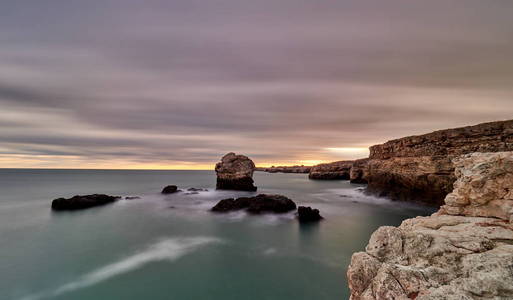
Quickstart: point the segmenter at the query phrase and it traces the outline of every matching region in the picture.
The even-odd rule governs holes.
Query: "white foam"
[[[80,277],[76,280],[65,284],[49,292],[43,292],[26,296],[21,300],[36,300],[56,296],[82,288],[96,284],[109,279],[118,275],[132,271],[152,262],[161,261],[173,261],[193,251],[202,246],[213,243],[220,242],[219,239],[207,237],[194,237],[192,238],[181,238],[165,239],[153,244],[141,251],[111,264],[105,266],[86,274]]]

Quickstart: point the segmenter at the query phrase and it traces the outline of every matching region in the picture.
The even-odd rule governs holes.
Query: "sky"
[[[224,153],[233,152],[249,155],[258,166],[306,164],[367,157],[369,146],[400,137],[495,120],[513,119],[513,0],[436,0],[422,1],[400,0],[341,0],[333,1],[291,0],[86,0],[0,0],[0,168],[21,168],[211,169]]]

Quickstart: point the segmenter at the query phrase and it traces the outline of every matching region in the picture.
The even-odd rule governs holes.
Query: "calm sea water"
[[[249,216],[241,212],[224,215],[211,214],[208,210],[220,199],[250,194],[242,192],[215,191],[215,173],[207,171],[37,170],[5,170],[0,170],[0,299],[238,299],[349,299],[345,273],[352,253],[364,249],[372,232],[381,225],[398,225],[405,218],[432,213],[432,209],[399,203],[363,195],[357,190],[361,187],[344,181],[310,181],[305,174],[280,174],[254,173],[259,192],[284,194],[299,204],[317,207],[326,219],[319,224],[300,226],[292,214],[280,215]],[[75,212],[51,212],[51,199],[89,193],[102,193],[124,196],[141,196],[135,200],[122,200],[114,204]],[[160,195],[160,190],[167,184],[175,184],[182,188],[196,187],[210,189],[197,195]]]

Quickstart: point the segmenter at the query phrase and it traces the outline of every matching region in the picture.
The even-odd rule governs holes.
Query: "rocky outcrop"
[[[309,174],[309,179],[328,180],[350,180],[350,172],[354,161],[338,161],[336,162],[321,164],[317,165],[312,168]]]
[[[310,166],[306,166],[302,165],[300,166],[277,166],[267,167],[269,168],[262,167],[256,168],[256,171],[259,171],[271,173],[309,173],[312,167]]]
[[[162,191],[160,192],[163,194],[170,194],[178,192],[178,187],[175,185],[169,185],[165,187],[164,187]]]
[[[465,155],[454,160],[457,180],[454,185],[454,191],[446,197],[445,204],[440,210],[442,214],[498,218],[506,221],[513,222],[513,152],[502,152],[493,154],[483,154],[477,153]]]
[[[229,153],[224,156],[220,162],[216,164],[215,169],[217,176],[217,189],[252,191],[256,191],[257,189],[252,178],[255,168],[253,161],[246,156],[242,155],[237,155],[234,153]]]
[[[350,171],[350,181],[351,183],[360,184],[364,184],[368,183],[366,178],[368,177],[368,164],[369,158],[364,158],[366,159],[359,159],[354,161]]]
[[[317,222],[323,219],[323,218],[320,214],[318,209],[312,209],[311,207],[299,206],[298,209],[298,219],[300,223],[304,223]]]
[[[452,185],[456,179],[452,159],[460,155],[475,152],[488,152],[513,151],[513,120],[487,123],[466,127],[436,131],[432,133],[393,140],[383,144],[370,147],[370,153],[369,160],[356,169],[363,174],[361,178],[368,182],[368,192],[390,197],[395,200],[415,200],[438,206],[443,204],[443,199],[452,189]],[[353,178],[358,178],[355,174]]]
[[[290,199],[281,195],[274,195],[260,194],[254,197],[243,197],[235,199],[231,198],[222,200],[215,205],[211,210],[215,212],[221,212],[221,213],[239,210],[245,210],[249,213],[253,214],[270,213],[285,213],[296,209],[296,204]]]
[[[53,210],[61,211],[64,210],[76,210],[85,209],[93,207],[113,203],[121,198],[117,196],[111,196],[103,194],[93,194],[91,195],[78,195],[71,198],[60,198],[53,200],[51,206]]]
[[[513,229],[512,218],[513,196],[513,152],[502,153],[476,153],[462,156],[454,160],[457,178],[454,191],[446,197],[446,205],[431,216],[405,220],[399,227],[383,226],[372,234],[369,243],[364,252],[354,253],[347,274],[352,300],[403,299],[431,300],[440,299],[513,299]]]

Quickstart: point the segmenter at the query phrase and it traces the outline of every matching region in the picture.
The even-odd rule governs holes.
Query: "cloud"
[[[321,3],[303,0],[257,1],[218,0],[214,1],[100,1],[74,2],[58,0],[48,3],[17,1],[0,4],[0,156],[0,167],[15,167],[25,158],[25,165],[63,167],[125,165],[131,167],[193,165],[211,167],[224,152],[233,151],[249,154],[259,164],[284,164],[307,160],[338,160],[348,158],[344,152],[324,151],[328,148],[361,148],[393,138],[435,130],[509,118],[513,115],[513,22],[509,14],[513,7],[512,1],[483,2],[478,0],[413,2],[404,0],[380,1],[344,1]]]

